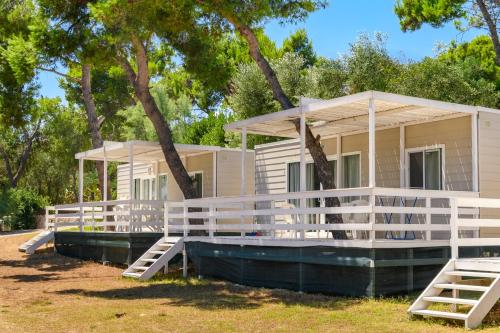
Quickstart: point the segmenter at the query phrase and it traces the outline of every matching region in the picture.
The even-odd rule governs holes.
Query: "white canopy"
[[[124,162],[129,162],[130,154],[132,152],[134,162],[147,162],[162,161],[165,159],[160,144],[157,142],[141,141],[135,141],[119,142],[105,141],[103,147],[78,153],[75,156],[76,159],[93,160],[105,161],[103,160],[107,159],[107,161]],[[175,147],[178,153],[181,157],[208,152],[229,151],[240,151],[239,149],[227,148],[216,146],[211,146],[184,144],[175,144]]]
[[[465,114],[474,114],[479,111],[490,112],[500,114],[500,110],[438,101],[375,91],[364,92],[327,100],[304,99],[301,106],[239,121],[226,125],[225,130],[240,132],[245,127],[248,133],[292,138],[296,138],[300,136],[291,120],[300,118],[301,114],[305,115],[307,123],[315,135],[319,135],[324,138],[342,134],[348,134],[367,131],[369,126],[369,104],[371,99],[375,110],[375,129],[380,129],[415,123],[445,119],[461,116]]]

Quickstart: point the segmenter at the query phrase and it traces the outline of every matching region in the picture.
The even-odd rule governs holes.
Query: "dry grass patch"
[[[17,252],[17,246],[30,236],[23,235],[18,237],[0,238],[0,318],[0,332],[121,332],[307,332],[460,332],[465,331],[460,324],[433,320],[409,320],[406,313],[410,300],[406,298],[364,299],[344,298],[305,294],[287,291],[245,287],[221,281],[190,279],[183,280],[177,272],[145,282],[121,278],[122,269],[73,259],[53,254],[50,248],[29,257]],[[498,326],[493,322],[496,317],[479,332],[499,332]]]

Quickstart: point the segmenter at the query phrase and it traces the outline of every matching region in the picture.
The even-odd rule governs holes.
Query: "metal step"
[[[140,259],[140,261],[147,262],[155,262],[158,260],[156,259]]]
[[[478,301],[476,300],[468,299],[456,298],[446,297],[432,296],[423,297],[424,301],[440,303],[456,304],[467,305],[472,305],[472,306],[478,303]]]
[[[460,290],[473,291],[484,292],[488,290],[488,287],[482,286],[470,285],[458,284],[438,283],[439,284],[434,284],[434,287],[440,289],[447,289]]]
[[[142,275],[140,273],[126,272],[121,274],[123,275],[121,276],[129,277],[138,278]]]
[[[467,318],[467,314],[440,311],[428,310],[414,310],[411,314],[426,316],[430,316],[444,318],[460,320],[466,320]]]
[[[500,274],[498,273],[481,272],[473,271],[451,271],[449,272],[445,272],[446,275],[453,276],[471,277],[494,278],[500,276]]]
[[[166,253],[166,251],[152,250],[153,251],[149,251],[147,252],[153,254],[157,254],[164,255],[162,254]]]
[[[136,270],[140,270],[144,271],[148,269],[150,267],[148,266],[132,266],[131,268]]]

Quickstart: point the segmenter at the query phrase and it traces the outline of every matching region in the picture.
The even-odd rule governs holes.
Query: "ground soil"
[[[51,247],[39,251],[31,256],[18,252],[17,247],[33,235],[22,234],[13,236],[0,236],[0,332],[16,333],[21,332],[220,332],[429,332],[463,332],[461,324],[430,320],[409,320],[406,314],[410,299],[358,299],[302,294],[295,292],[244,287],[221,281],[192,279],[184,280],[176,272],[149,282],[141,282],[121,277],[122,268],[68,258],[54,253]],[[494,317],[480,332],[500,332]]]

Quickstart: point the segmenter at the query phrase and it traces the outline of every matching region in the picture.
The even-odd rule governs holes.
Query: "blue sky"
[[[462,35],[450,23],[442,28],[436,29],[426,25],[416,32],[403,33],[400,29],[398,19],[393,10],[394,1],[390,0],[331,0],[329,6],[325,9],[311,14],[307,20],[296,25],[289,25],[283,26],[275,22],[271,22],[266,25],[266,32],[279,46],[290,33],[300,28],[305,28],[318,55],[334,58],[348,50],[349,44],[353,42],[360,33],[367,33],[382,32],[388,36],[387,47],[391,55],[400,58],[418,60],[426,56],[434,56],[437,43],[448,43],[452,40],[466,41],[481,33],[481,31],[475,30]],[[58,86],[57,78],[53,74],[47,73],[40,74],[41,92],[43,96],[64,98],[64,93]]]

